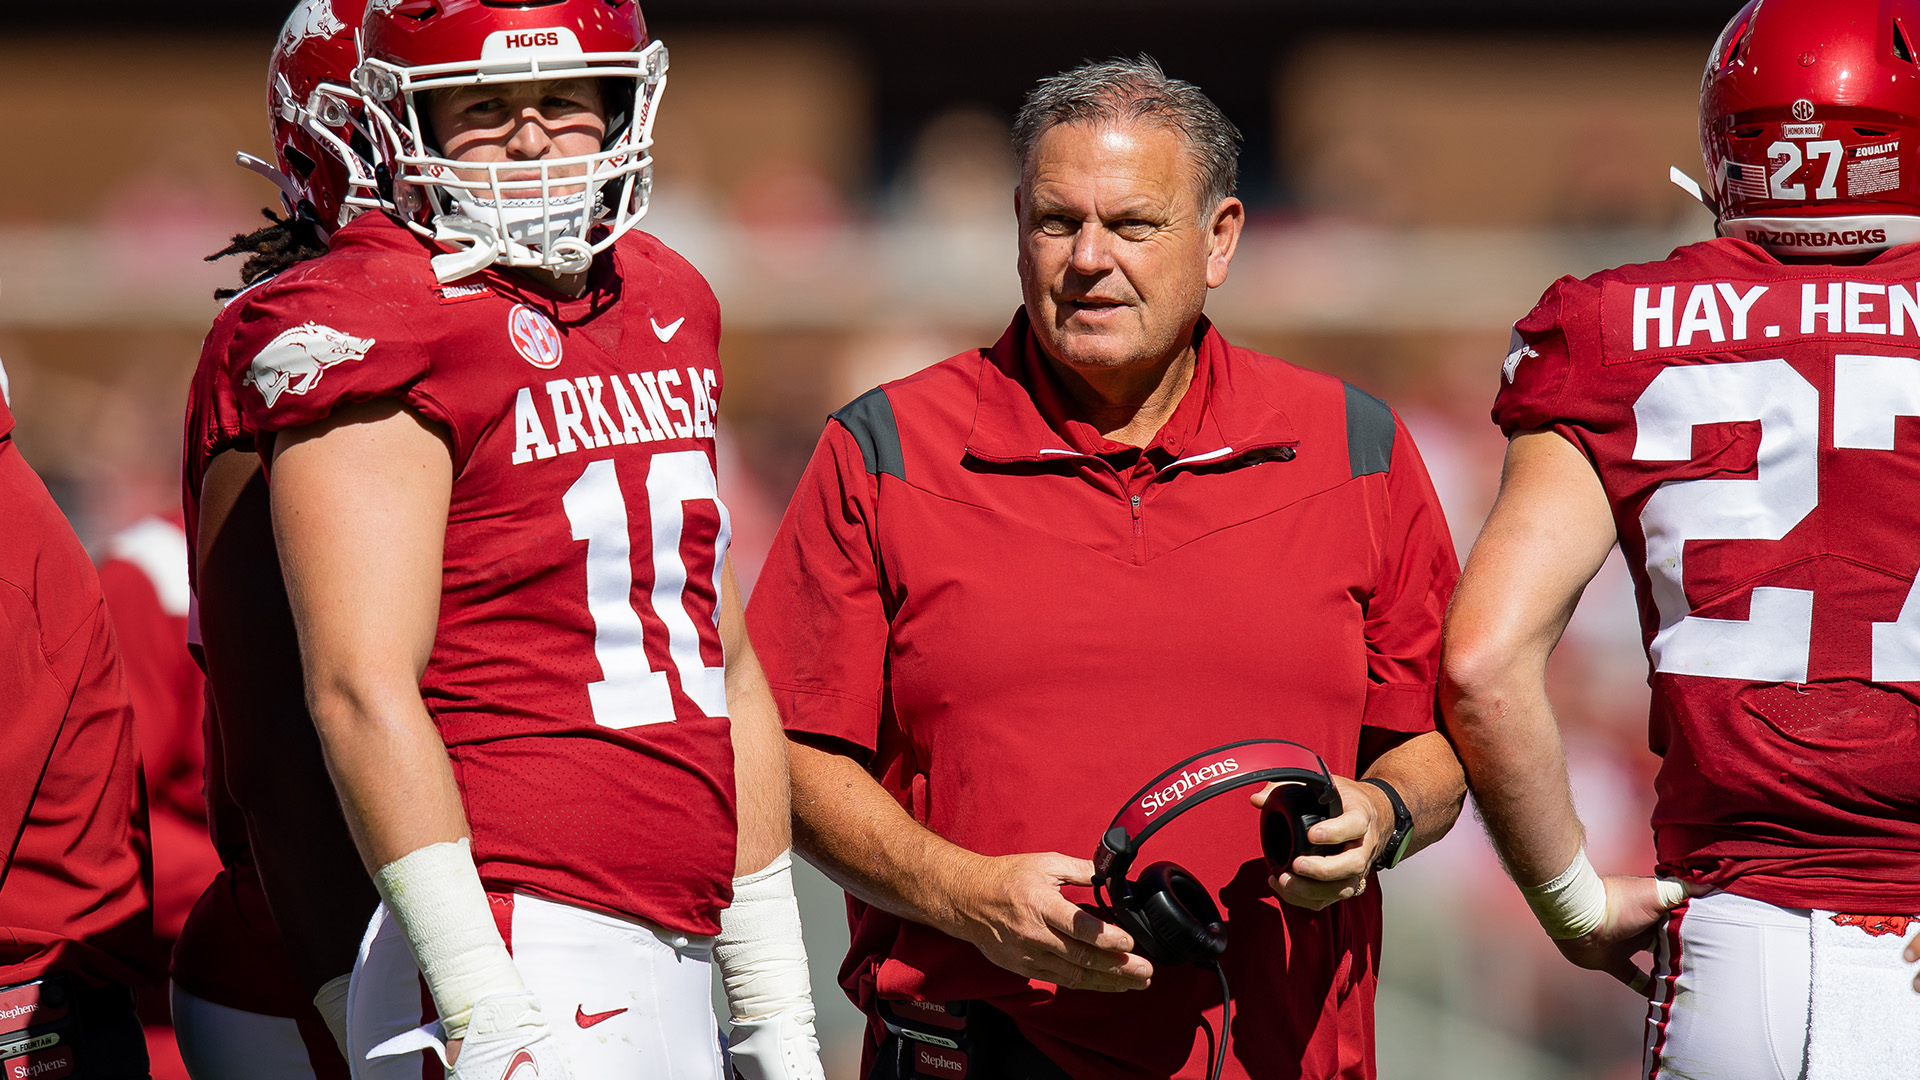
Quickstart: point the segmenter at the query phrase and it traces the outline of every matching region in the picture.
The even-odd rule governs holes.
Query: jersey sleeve
[[[245,420],[260,432],[275,432],[318,422],[343,405],[387,398],[398,399],[438,422],[451,426],[454,418],[419,385],[431,370],[430,352],[411,329],[409,321],[387,301],[325,277],[309,276],[297,281],[278,280],[252,297],[239,317],[228,359],[228,378]]]
[[[1560,417],[1561,399],[1569,380],[1572,359],[1564,319],[1567,292],[1574,283],[1572,278],[1563,278],[1549,288],[1535,308],[1514,326],[1507,355],[1503,363],[1500,387],[1492,411],[1492,418],[1507,436],[1526,430],[1547,427]]]
[[[1460,571],[1442,508],[1413,440],[1396,415],[1394,446],[1386,479],[1386,524],[1378,542],[1379,567],[1364,621],[1369,688],[1362,722],[1365,726],[1412,733],[1428,732],[1436,728],[1438,676],[1442,622]]]
[[[889,623],[882,591],[875,544],[876,477],[866,473],[859,444],[838,421],[829,421],[783,520],[757,583],[747,614],[750,634],[788,731],[833,737],[872,753],[879,742]]]

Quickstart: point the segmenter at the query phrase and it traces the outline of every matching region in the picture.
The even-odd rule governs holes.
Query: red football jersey
[[[141,982],[151,961],[151,866],[131,703],[111,625],[94,568],[59,509],[12,443],[12,413],[0,401],[0,505],[6,508],[6,526],[0,529],[0,741],[0,834],[9,838],[0,872],[0,986],[28,980],[52,970],[76,971],[93,981]]]
[[[420,688],[451,755],[485,883],[652,921],[688,933],[713,934],[730,895],[735,839],[732,763],[718,617],[720,571],[730,532],[714,472],[714,409],[720,390],[718,303],[697,271],[655,239],[635,233],[595,263],[585,295],[566,298],[517,273],[488,271],[446,286],[435,284],[427,243],[381,214],[365,214],[334,236],[331,256],[293,268],[244,298],[232,351],[235,394],[266,449],[272,432],[317,422],[342,403],[395,398],[446,429],[455,470],[445,543],[440,625]]]
[[[175,982],[204,1000],[260,1014],[319,1020],[291,968],[257,874],[243,812],[231,794],[220,732],[220,719],[210,692],[204,695],[202,728],[207,826],[223,869],[199,895],[174,950],[172,972]],[[183,442],[183,513],[189,545],[198,534],[201,489],[209,466],[222,451],[254,452],[253,435],[234,398],[226,366],[238,309],[230,302],[216,319],[206,339],[190,386]],[[197,560],[189,559],[188,566],[197,596]]]
[[[1659,860],[1684,876],[1782,906],[1920,911],[1920,593],[1920,506],[1899,494],[1920,480],[1920,414],[1920,248],[1898,248],[1860,266],[1783,265],[1756,246],[1724,238],[1683,248],[1665,260],[1557,282],[1517,328],[1493,415],[1506,432],[1551,426],[1583,451],[1605,487],[1638,596],[1653,691],[1651,746],[1662,757],[1653,823]]]

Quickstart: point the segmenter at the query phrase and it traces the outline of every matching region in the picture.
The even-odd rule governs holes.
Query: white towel
[[[1901,958],[1904,946],[1920,922],[1909,918],[1845,915],[1815,909],[1811,919],[1811,983],[1806,1080],[1920,1080],[1920,995],[1912,987],[1913,967]]]

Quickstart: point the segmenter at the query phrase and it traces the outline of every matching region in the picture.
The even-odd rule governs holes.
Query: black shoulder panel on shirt
[[[1344,384],[1351,475],[1356,478],[1389,471],[1395,436],[1395,422],[1391,410],[1385,403],[1350,384]]]
[[[889,400],[883,388],[874,388],[830,415],[852,434],[860,448],[865,469],[871,475],[890,474],[904,481],[904,465],[898,426]]]

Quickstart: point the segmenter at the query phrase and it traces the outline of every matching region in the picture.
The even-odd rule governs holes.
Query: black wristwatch
[[[1394,828],[1372,869],[1376,871],[1391,869],[1405,859],[1412,835],[1413,823],[1412,817],[1400,795],[1388,782],[1380,778],[1368,777],[1358,782],[1374,785],[1386,794],[1394,810]]]

